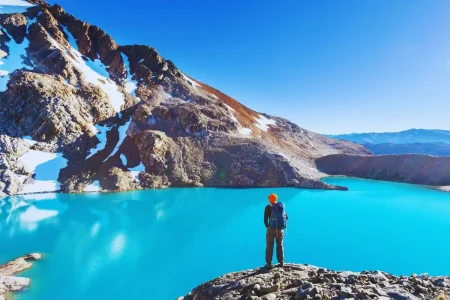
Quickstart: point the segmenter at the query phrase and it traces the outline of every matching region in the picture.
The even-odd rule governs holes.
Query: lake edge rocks
[[[385,272],[375,271],[350,272],[346,271],[333,271],[315,266],[295,264],[286,264],[283,268],[275,267],[268,270],[263,268],[246,270],[241,272],[229,273],[200,285],[187,295],[177,298],[177,300],[242,299],[260,300],[289,299],[380,299],[388,300],[395,299],[435,299],[446,300],[450,299],[450,276],[431,276],[427,274],[406,276],[395,276]]]
[[[436,189],[446,191],[450,185],[450,178],[448,175],[450,172],[450,157],[440,157],[427,155],[417,154],[385,155],[368,156],[360,155],[333,154],[316,159],[315,163],[318,170],[331,176],[340,175],[359,178],[388,181],[430,186]]]
[[[42,258],[42,255],[38,253],[33,253],[31,254],[25,255],[6,263],[0,267],[0,300],[8,299],[7,293],[20,291],[24,289],[30,285],[30,278],[20,277],[13,276],[25,270],[29,269],[32,265],[32,261],[38,260]]]

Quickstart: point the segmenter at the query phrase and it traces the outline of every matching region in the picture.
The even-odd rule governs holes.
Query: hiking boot
[[[278,264],[278,267],[283,268],[284,264],[283,262],[282,262]]]
[[[271,269],[272,268],[272,264],[266,264],[264,268],[269,269]]]

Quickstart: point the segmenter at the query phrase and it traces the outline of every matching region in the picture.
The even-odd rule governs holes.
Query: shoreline
[[[29,278],[15,276],[15,275],[32,267],[32,261],[38,260],[42,258],[42,255],[38,253],[30,253],[32,254],[25,255],[8,262],[0,266],[0,300],[10,299],[7,297],[13,292],[18,292],[23,290],[29,286],[31,281]]]
[[[204,283],[198,286],[185,296],[178,297],[177,300],[209,299],[226,299],[235,300],[239,299],[264,300],[287,299],[342,299],[346,298],[361,299],[429,299],[450,300],[450,276],[430,276],[426,274],[406,276],[396,276],[382,271],[364,271],[360,272],[336,271],[309,265],[293,264],[285,264],[284,268],[274,267],[270,269],[260,268],[225,274],[220,277]]]
[[[450,192],[450,186],[437,186],[435,187],[431,186],[432,189],[443,192],[448,192],[446,193]]]
[[[24,193],[20,194],[6,195],[4,198],[0,197],[0,201],[5,199],[9,197],[15,197],[45,194],[50,194],[54,193],[59,194],[100,194],[123,193],[140,191],[157,190],[179,189],[188,188],[204,188],[227,189],[237,189],[241,190],[250,189],[265,189],[288,188],[311,190],[336,191],[346,191],[351,190],[347,187],[341,186],[329,185],[333,187],[337,187],[337,189],[313,188],[309,187],[287,186],[256,186],[252,187],[232,186],[205,186],[201,187],[185,186],[179,186],[159,188],[139,189],[119,191],[112,191],[106,190],[98,191],[76,192],[66,192],[58,191],[40,192]],[[371,181],[379,181],[392,183],[407,184],[415,186],[420,186],[425,188],[434,190],[444,192],[450,193],[450,186],[435,186],[411,183],[407,182],[383,180],[351,176],[341,175],[328,175],[330,176],[325,176],[318,179],[321,181],[328,178],[336,178],[359,179]]]

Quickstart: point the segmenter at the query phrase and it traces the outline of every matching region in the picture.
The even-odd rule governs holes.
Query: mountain
[[[405,131],[397,132],[375,133],[357,133],[337,135],[327,135],[329,137],[341,140],[345,140],[355,142],[361,144],[380,144],[384,143],[395,144],[428,143],[450,143],[450,131],[442,130],[411,129]]]
[[[58,5],[51,6],[42,0],[14,0],[15,5],[3,11],[9,12],[0,15],[0,193],[9,194],[55,191],[76,192],[104,190],[117,191],[147,188],[194,186],[235,187],[276,186],[289,186],[315,188],[334,188],[318,180],[323,174],[316,169],[314,162],[316,158],[331,154],[371,154],[365,147],[345,141],[338,141],[301,128],[285,119],[254,111],[218,90],[183,73],[172,62],[161,57],[155,49],[145,45],[119,45],[103,30],[80,20],[66,12]]]
[[[444,143],[435,142],[431,143],[417,143],[405,144],[385,143],[377,144],[365,143],[361,144],[368,149],[374,154],[378,155],[379,154],[424,154],[438,156],[450,156],[450,143]]]

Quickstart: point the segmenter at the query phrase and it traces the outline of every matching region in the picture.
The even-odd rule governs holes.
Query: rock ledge
[[[427,274],[406,276],[396,276],[380,271],[347,272],[343,271],[338,272],[307,265],[286,264],[283,268],[273,268],[269,270],[262,268],[227,274],[199,286],[186,296],[177,298],[177,300],[238,299],[259,299],[263,300],[286,299],[381,299],[387,300],[394,299],[398,300],[417,299],[450,299],[450,277],[443,276],[432,277]]]
[[[6,293],[11,292],[15,292],[20,291],[29,286],[30,282],[30,279],[22,277],[18,277],[12,276],[27,269],[31,267],[32,265],[31,261],[41,259],[42,255],[37,253],[33,253],[18,258],[5,264],[5,265],[0,266],[0,300],[4,300],[7,296]]]

